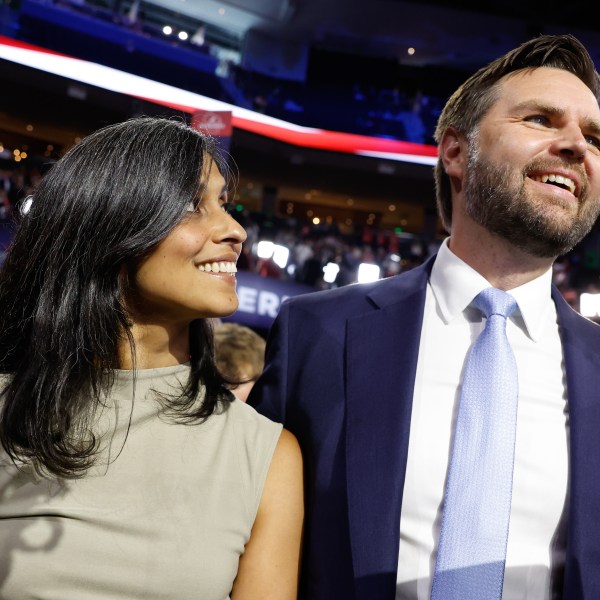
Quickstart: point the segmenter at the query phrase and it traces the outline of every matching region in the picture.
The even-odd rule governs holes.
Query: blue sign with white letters
[[[267,277],[263,277],[255,273],[240,270],[237,274],[237,293],[239,301],[238,310],[232,315],[224,320],[237,322],[255,329],[269,329],[279,310],[281,304],[287,297],[308,293],[312,293],[317,290],[310,286],[290,281],[281,280]]]

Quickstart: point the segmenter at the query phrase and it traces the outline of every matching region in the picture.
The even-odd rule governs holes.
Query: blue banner
[[[286,298],[302,294],[315,292],[316,288],[294,282],[265,277],[263,277],[255,273],[240,270],[237,274],[237,292],[239,300],[238,311],[224,320],[238,322],[254,329],[268,329],[277,315],[281,304]]]

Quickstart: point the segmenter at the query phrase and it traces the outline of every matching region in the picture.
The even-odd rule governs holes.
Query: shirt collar
[[[446,238],[440,248],[433,266],[429,282],[439,311],[444,322],[448,323],[464,311],[479,292],[491,285],[486,279],[458,257],[450,249]],[[518,308],[514,316],[515,322],[522,321],[525,330],[534,342],[539,339],[549,311],[556,311],[551,296],[552,268],[549,268],[545,273],[531,281],[509,291],[518,303]]]

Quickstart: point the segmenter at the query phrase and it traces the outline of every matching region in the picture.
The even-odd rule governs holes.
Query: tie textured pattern
[[[472,302],[487,318],[484,330],[478,337],[469,354],[465,368],[461,395],[448,472],[439,545],[430,600],[501,600],[502,593],[511,501],[518,395],[518,385],[516,361],[506,335],[506,320],[518,305],[512,296],[495,288],[486,288]]]

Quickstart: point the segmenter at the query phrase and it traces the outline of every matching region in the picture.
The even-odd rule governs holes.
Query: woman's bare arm
[[[239,568],[232,592],[232,600],[296,600],[297,596],[301,542],[304,512],[303,468],[301,452],[297,440],[291,433],[284,429],[276,447],[266,480],[262,497],[250,539],[240,560]]]

